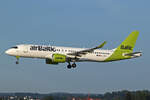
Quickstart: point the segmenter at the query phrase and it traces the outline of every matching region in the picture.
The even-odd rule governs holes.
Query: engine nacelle
[[[46,64],[52,64],[65,63],[66,61],[66,55],[60,54],[53,54],[49,56],[46,60]]]
[[[54,62],[61,63],[65,63],[66,61],[66,56],[62,54],[53,54],[52,57],[52,61]]]
[[[54,62],[50,59],[46,59],[46,64],[52,64],[57,65],[59,63]]]

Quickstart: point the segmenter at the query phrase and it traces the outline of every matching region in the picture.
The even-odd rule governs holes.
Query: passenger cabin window
[[[11,48],[15,49],[19,49],[18,48],[16,45],[15,47],[11,47]]]

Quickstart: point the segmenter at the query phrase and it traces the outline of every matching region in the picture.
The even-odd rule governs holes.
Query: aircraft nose
[[[5,51],[5,54],[10,55],[10,49],[9,49]]]

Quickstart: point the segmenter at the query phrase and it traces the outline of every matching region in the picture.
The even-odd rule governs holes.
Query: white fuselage
[[[25,57],[30,58],[37,58],[46,59],[50,59],[51,55],[54,54],[61,54],[69,56],[71,57],[71,55],[67,55],[69,53],[77,52],[82,50],[86,50],[88,48],[78,48],[64,47],[54,46],[38,45],[18,45],[15,47],[11,48],[6,51],[7,54],[13,56]],[[79,61],[87,61],[100,62],[104,61],[109,57],[110,57],[115,50],[116,49],[110,50],[105,50],[97,49],[90,53],[87,53],[87,54],[77,58],[79,58],[78,62]]]

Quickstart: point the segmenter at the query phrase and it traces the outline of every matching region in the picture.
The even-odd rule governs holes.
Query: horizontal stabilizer
[[[138,57],[142,56],[142,52],[132,52],[134,53],[129,53],[123,55],[126,56]]]

